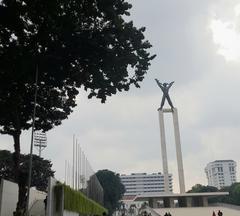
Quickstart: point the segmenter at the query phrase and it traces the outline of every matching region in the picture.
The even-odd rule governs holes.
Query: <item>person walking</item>
[[[223,214],[220,210],[218,212],[218,216],[223,216]]]

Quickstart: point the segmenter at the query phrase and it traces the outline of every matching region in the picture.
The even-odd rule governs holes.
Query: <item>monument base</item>
[[[140,195],[137,195],[134,199],[134,201],[139,201],[148,202],[150,207],[152,208],[156,208],[156,206],[163,208],[187,207],[204,207],[208,206],[208,198],[212,197],[225,196],[230,194],[227,192],[207,192],[205,193],[184,193],[178,194],[172,193],[168,194],[164,193],[144,193]]]

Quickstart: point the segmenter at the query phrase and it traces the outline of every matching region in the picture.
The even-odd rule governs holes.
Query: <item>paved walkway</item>
[[[221,210],[223,212],[223,216],[240,216],[240,211],[238,210],[228,208],[219,206],[213,207],[202,207],[184,208],[168,208],[154,209],[155,212],[162,216],[167,212],[170,212],[172,216],[212,216],[213,211],[215,211],[216,215],[217,215],[218,210]]]

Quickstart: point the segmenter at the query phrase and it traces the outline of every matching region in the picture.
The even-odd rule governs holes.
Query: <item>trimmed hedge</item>
[[[107,209],[106,209],[96,202],[91,199],[90,199],[85,195],[82,192],[74,190],[68,186],[67,186],[63,184],[59,184],[55,186],[56,197],[57,204],[56,202],[57,210],[59,205],[60,207],[60,203],[57,203],[62,199],[59,199],[60,191],[64,191],[64,209],[69,211],[74,212],[81,214],[94,215],[102,216],[104,212],[107,213]]]

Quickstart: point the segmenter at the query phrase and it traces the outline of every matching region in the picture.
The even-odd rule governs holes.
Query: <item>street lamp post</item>
[[[30,152],[29,163],[28,180],[27,197],[27,208],[26,210],[28,216],[29,214],[29,208],[30,192],[31,183],[32,167],[32,159],[33,145],[33,141],[35,125],[36,106],[37,98],[37,94],[38,74],[38,66],[36,66],[36,70],[35,85],[34,103],[32,122],[32,126],[31,141]]]

